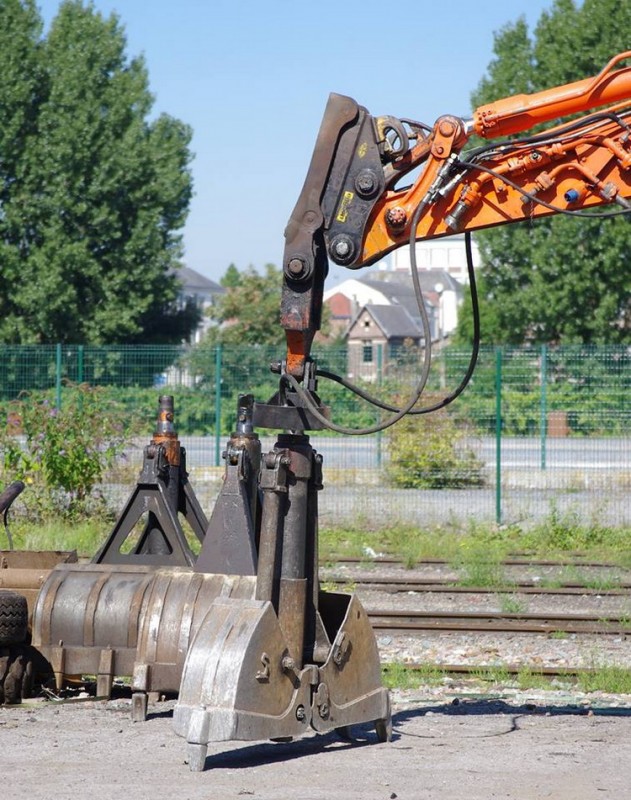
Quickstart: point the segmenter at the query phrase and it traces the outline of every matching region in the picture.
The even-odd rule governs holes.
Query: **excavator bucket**
[[[330,606],[346,606],[346,611],[324,664],[298,667],[291,655],[278,618],[270,601],[244,600],[215,600],[197,632],[187,654],[178,700],[174,713],[174,730],[187,739],[189,764],[192,770],[204,769],[208,743],[215,741],[294,738],[302,735],[310,728],[323,732],[373,720],[380,740],[390,739],[390,712],[388,692],[381,685],[378,651],[366,614],[356,597],[328,595]]]
[[[389,695],[381,683],[379,653],[367,615],[356,596],[320,592],[317,571],[317,491],[321,486],[321,461],[304,435],[282,434],[272,451],[262,459],[259,484],[263,492],[255,595],[253,599],[215,599],[189,646],[174,714],[174,731],[187,740],[190,769],[203,770],[209,742],[231,740],[284,739],[300,736],[310,728],[319,732],[347,728],[356,723],[374,722],[380,740],[390,739]]]

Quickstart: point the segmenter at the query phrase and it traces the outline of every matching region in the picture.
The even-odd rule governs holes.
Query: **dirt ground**
[[[186,743],[171,730],[172,701],[151,706],[148,722],[131,723],[128,701],[52,703],[0,708],[0,787],[6,800],[82,800],[138,800],[164,798],[203,800],[252,797],[256,800],[348,800],[355,797],[364,800],[488,800],[492,798],[575,800],[625,800],[631,792],[631,698],[598,697],[572,698],[551,691],[535,697],[524,694],[489,697],[443,694],[437,697],[422,692],[394,694],[394,741],[380,745],[369,726],[354,728],[355,741],[349,744],[333,734],[287,743],[224,743],[210,746],[205,773],[192,773],[185,763]]]

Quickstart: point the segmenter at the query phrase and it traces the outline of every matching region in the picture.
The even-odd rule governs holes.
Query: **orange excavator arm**
[[[615,56],[597,76],[530,95],[518,95],[476,108],[471,120],[444,115],[430,128],[412,120],[372,116],[348,96],[330,95],[303,190],[285,231],[284,276],[281,322],[286,331],[288,347],[285,371],[297,378],[303,378],[314,332],[319,328],[323,284],[329,261],[355,269],[372,264],[402,244],[559,213],[579,213],[604,204],[616,204],[621,212],[631,209],[631,67],[622,64],[631,58],[631,51]],[[552,120],[556,125],[510,140],[494,141],[510,135],[521,134]],[[489,141],[473,147],[470,140],[475,135]],[[582,115],[561,123],[562,118]]]

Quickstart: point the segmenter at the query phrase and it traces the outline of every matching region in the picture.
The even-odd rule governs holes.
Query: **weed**
[[[444,672],[439,668],[431,664],[416,665],[412,668],[404,664],[396,662],[382,664],[382,679],[385,686],[390,689],[415,689],[425,685],[435,685],[441,683],[444,678]]]
[[[65,516],[91,516],[94,512],[93,492],[108,468],[115,463],[132,434],[131,425],[122,407],[106,399],[102,389],[79,385],[67,388],[62,408],[57,408],[47,397],[39,398],[25,393],[18,399],[10,402],[6,426],[0,426],[0,452],[4,474],[12,480],[21,479],[31,488],[31,508],[44,518],[52,513]]]
[[[512,679],[509,670],[503,665],[490,665],[486,666],[481,666],[477,669],[473,670],[471,674],[473,678],[486,684],[499,685],[510,683]]]
[[[596,664],[591,667],[590,671],[581,672],[577,677],[577,683],[580,689],[585,692],[593,692],[597,691],[615,694],[631,694],[631,669],[615,664]]]
[[[462,542],[459,554],[454,563],[460,573],[459,582],[462,586],[483,587],[494,587],[506,585],[506,579],[502,565],[503,552],[494,547],[468,540]]]
[[[550,680],[540,672],[538,672],[527,666],[523,666],[519,670],[516,676],[515,681],[518,687],[523,690],[534,689],[546,689],[550,688]]]
[[[588,575],[584,577],[583,584],[586,588],[596,591],[606,591],[618,588],[620,588],[622,582],[619,577],[612,574],[607,574],[597,575]]]
[[[527,610],[527,606],[523,599],[515,595],[504,595],[500,595],[500,606],[503,613],[510,614],[524,614]]]

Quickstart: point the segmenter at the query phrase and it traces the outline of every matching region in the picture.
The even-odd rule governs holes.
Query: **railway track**
[[[502,560],[500,565],[507,566],[576,568],[589,567],[612,569],[621,568],[616,564],[577,556],[573,561],[562,561],[551,559],[532,558],[525,554],[516,554]],[[394,556],[382,555],[368,557],[332,556],[322,562],[322,566],[333,563],[337,565],[364,565],[368,564],[372,566],[384,565],[408,568],[407,562]],[[414,563],[416,567],[431,566],[452,566],[453,562],[446,559],[428,557]]]
[[[481,632],[505,633],[602,635],[613,636],[631,636],[631,620],[613,616],[557,614],[519,614],[479,612],[394,611],[367,608],[367,613],[374,631],[411,634],[431,631],[436,632],[464,632],[468,633]]]
[[[437,675],[446,676],[459,676],[474,677],[480,679],[493,679],[497,674],[513,676],[518,676],[526,671],[534,676],[552,679],[557,678],[576,678],[580,676],[598,674],[598,669],[590,667],[584,667],[540,666],[532,667],[522,664],[461,664],[438,663],[429,665],[425,663],[405,663],[405,670],[427,673],[430,671]],[[385,664],[384,668],[386,673],[391,665]]]
[[[460,594],[496,594],[517,593],[541,595],[618,596],[631,596],[631,583],[624,582],[614,586],[588,587],[579,582],[566,582],[557,586],[541,586],[537,581],[518,581],[507,583],[502,586],[472,586],[459,584],[449,579],[433,578],[415,579],[391,577],[387,578],[352,578],[334,575],[326,578],[326,583],[341,589],[351,584],[355,590],[373,590],[391,594],[417,592],[436,592]]]

